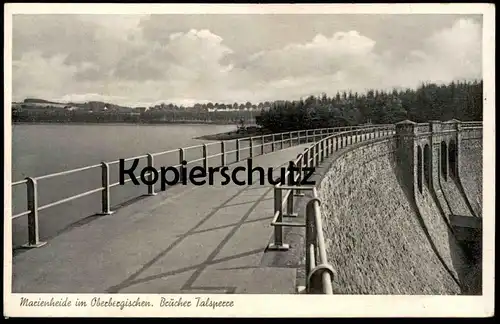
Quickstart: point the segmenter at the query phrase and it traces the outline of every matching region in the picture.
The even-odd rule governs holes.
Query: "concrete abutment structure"
[[[407,120],[396,124],[397,158],[401,171],[404,175],[405,183],[413,196],[418,192],[422,195],[424,183],[433,195],[440,208],[450,224],[451,218],[456,215],[481,218],[478,207],[474,208],[471,196],[464,187],[462,179],[465,175],[463,159],[469,159],[471,154],[478,160],[477,152],[469,152],[468,143],[466,149],[461,148],[464,142],[475,141],[475,145],[480,144],[478,150],[482,153],[482,132],[474,128],[462,129],[460,121],[452,120],[447,122],[435,121],[418,124]],[[481,172],[480,168],[475,168],[474,173]]]
[[[476,129],[463,129],[460,121],[454,120],[445,122],[435,121],[419,124],[409,121],[405,121],[396,125],[396,137],[400,164],[399,169],[411,168],[405,178],[407,188],[411,188],[410,195],[418,216],[434,251],[444,266],[457,283],[461,286],[463,293],[477,292],[477,283],[471,283],[469,272],[479,272],[480,266],[477,255],[481,253],[481,230],[482,222],[472,206],[462,183],[463,158],[471,153],[462,149],[462,142],[472,139],[477,140],[482,138]],[[443,235],[449,239],[448,245],[443,240]],[[473,172],[482,172],[479,168]],[[443,219],[437,219],[440,214]]]

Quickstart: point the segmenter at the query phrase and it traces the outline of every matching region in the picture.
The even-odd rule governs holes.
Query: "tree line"
[[[387,91],[371,90],[363,94],[348,92],[338,93],[333,97],[328,97],[325,93],[321,96],[311,96],[304,100],[274,102],[268,111],[263,111],[256,119],[257,124],[273,132],[355,125],[370,123],[375,124],[392,124],[406,119],[416,122],[426,122],[430,120],[444,120],[457,119],[463,121],[482,120],[483,100],[483,80],[470,82],[455,82],[439,85],[432,83],[422,84],[416,89],[397,90]]]
[[[46,122],[59,123],[135,123],[144,124],[153,123],[157,124],[168,123],[185,123],[192,122],[226,124],[236,124],[243,120],[247,123],[254,123],[256,113],[247,111],[225,112],[214,112],[192,111],[188,109],[179,111],[147,111],[130,113],[126,113],[113,111],[101,111],[93,112],[77,110],[70,111],[61,109],[25,109],[23,110],[14,110],[12,113],[12,121],[15,123]]]

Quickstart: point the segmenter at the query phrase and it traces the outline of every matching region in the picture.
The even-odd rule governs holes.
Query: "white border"
[[[397,317],[484,317],[494,315],[494,219],[495,139],[495,85],[494,81],[495,61],[495,13],[493,4],[285,4],[236,4],[226,5],[202,4],[53,4],[30,3],[26,4],[6,4],[4,18],[5,36],[4,55],[4,120],[5,156],[4,179],[4,317],[32,317],[36,316],[65,317],[240,317],[264,316],[269,317],[361,317],[365,316],[376,317],[386,316]],[[12,14],[45,14],[49,13],[108,14],[149,14],[153,13],[184,14],[202,13],[207,14],[267,14],[271,13],[290,14],[362,14],[483,14],[483,78],[484,84],[483,151],[483,209],[484,213],[483,236],[483,295],[475,297],[465,296],[383,296],[340,295],[328,296],[294,295],[206,295],[215,300],[233,300],[235,306],[231,308],[170,308],[162,307],[113,309],[109,308],[47,307],[20,308],[20,297],[29,295],[32,300],[39,297],[70,298],[90,301],[92,297],[130,299],[140,298],[158,304],[161,296],[191,298],[201,295],[113,294],[11,294],[12,243],[11,238],[11,137],[12,18]]]

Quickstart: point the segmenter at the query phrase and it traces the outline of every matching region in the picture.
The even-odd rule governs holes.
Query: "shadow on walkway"
[[[247,220],[250,215],[257,207],[262,202],[270,199],[264,199],[272,189],[271,185],[267,188],[261,186],[257,189],[266,189],[264,193],[258,196],[253,200],[242,203],[234,204],[229,204],[244,192],[258,188],[254,185],[243,188],[209,213],[194,226],[185,233],[179,236],[174,242],[135,272],[119,284],[106,289],[106,293],[117,293],[126,288],[135,285],[193,270],[196,270],[186,281],[181,289],[182,291],[197,290],[218,291],[222,290],[226,293],[234,293],[237,287],[195,287],[193,285],[203,271],[207,266],[247,256],[264,252],[265,248],[252,250],[231,256],[218,259],[216,257],[222,249],[230,240],[242,225],[267,219],[271,219],[273,215],[263,218],[255,219],[248,221]],[[138,277],[159,260],[167,256],[169,252],[184,241],[187,237],[223,228],[231,228],[230,231],[210,254],[203,263],[166,272],[138,279]],[[208,229],[199,230],[199,228],[220,210],[230,206],[247,205],[251,204],[244,212],[238,222],[232,224],[215,227]]]

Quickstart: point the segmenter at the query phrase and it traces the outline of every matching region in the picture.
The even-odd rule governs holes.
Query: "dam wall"
[[[460,210],[463,217],[474,217],[475,209],[480,210],[481,180],[482,159],[477,137],[459,134],[454,123],[452,131],[440,122],[421,124],[403,122],[397,126],[396,137],[354,146],[331,162],[330,168],[318,185],[318,193],[322,202],[323,228],[329,261],[337,273],[334,283],[335,294],[419,294],[472,295],[481,293],[481,273],[480,258],[470,257],[481,253],[480,244],[461,239],[456,232],[462,230],[468,233],[469,228],[457,228],[453,216],[454,210]],[[444,149],[443,141],[453,144],[453,139],[456,145],[452,154],[456,154],[450,166],[448,146]],[[476,198],[476,206],[470,201]],[[461,146],[462,141],[466,142],[466,146]]]

